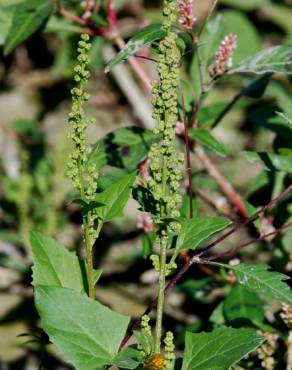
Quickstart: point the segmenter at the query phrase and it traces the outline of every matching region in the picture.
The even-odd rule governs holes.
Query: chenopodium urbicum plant
[[[85,91],[89,76],[88,66],[89,36],[83,35],[78,45],[78,63],[75,69],[76,86],[72,90],[73,105],[69,116],[70,134],[74,147],[70,157],[67,172],[73,183],[76,195],[74,202],[80,205],[82,214],[84,254],[86,259],[79,259],[75,253],[69,251],[56,241],[36,232],[31,232],[31,243],[34,261],[33,272],[33,283],[35,291],[35,301],[44,329],[65,360],[70,363],[78,370],[102,370],[112,368],[128,369],[169,370],[178,369],[189,370],[228,369],[262,344],[265,338],[251,327],[234,327],[221,324],[212,331],[199,333],[186,332],[183,359],[175,357],[174,334],[169,331],[164,334],[163,319],[166,284],[166,279],[176,268],[176,259],[182,249],[195,249],[210,236],[228,227],[231,221],[221,217],[189,217],[180,210],[182,199],[180,186],[183,175],[184,156],[179,150],[175,138],[182,100],[178,99],[180,88],[180,70],[184,48],[184,44],[177,31],[179,25],[189,35],[197,20],[191,14],[190,1],[165,0],[157,58],[158,80],[153,82],[153,116],[157,123],[153,131],[145,136],[137,127],[136,132],[151,146],[148,155],[149,175],[137,184],[137,172],[135,168],[138,163],[127,162],[131,171],[121,171],[115,174],[113,181],[107,181],[107,188],[100,186],[102,176],[97,173],[103,164],[105,141],[100,142],[89,151],[85,134],[87,126],[93,122],[85,117],[84,105],[90,96]],[[157,253],[150,256],[154,267],[159,275],[157,287],[157,307],[155,323],[152,331],[150,319],[146,314],[142,318],[138,330],[134,330],[135,344],[125,347],[130,318],[113,311],[95,300],[94,288],[102,272],[93,267],[93,250],[98,244],[98,239],[103,225],[120,215],[131,194],[151,217]],[[268,270],[268,265],[228,265],[216,263],[222,269],[231,270],[239,284],[232,291],[234,296],[243,296],[249,300],[255,300],[254,292],[264,292],[267,297],[292,304],[291,292],[283,280],[285,276]],[[214,57],[214,65],[208,72],[214,80],[230,68],[232,55],[236,42],[236,36],[230,35],[223,41]],[[140,161],[144,160],[148,150],[142,150]],[[190,261],[201,261],[200,256],[194,257]],[[242,291],[242,285],[250,290]]]

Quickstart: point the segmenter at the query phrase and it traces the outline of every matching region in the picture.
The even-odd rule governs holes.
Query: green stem
[[[88,296],[92,299],[94,299],[94,292],[93,271],[93,262],[92,247],[90,239],[89,230],[87,219],[87,215],[83,218],[84,236],[85,243],[86,257],[86,268],[87,274],[88,292]]]
[[[92,299],[94,299],[94,293],[93,270],[93,263],[92,246],[93,246],[91,241],[89,224],[88,220],[88,216],[87,214],[83,216],[83,222],[84,238],[86,257],[86,272],[87,276],[88,292],[88,296]],[[78,170],[80,187],[80,191],[81,199],[85,200],[86,196],[85,195],[84,181],[83,176],[82,166],[80,164]]]
[[[162,330],[162,326],[164,306],[164,295],[166,276],[166,250],[167,245],[166,241],[167,241],[165,236],[160,236],[160,261],[159,280],[158,293],[156,322],[155,333],[155,353],[160,353],[161,342]],[[168,195],[167,194],[167,185],[166,181],[167,177],[167,164],[165,158],[163,158],[162,181],[162,191],[164,196]],[[161,217],[165,216],[163,208],[161,212]]]
[[[163,310],[164,308],[164,294],[166,275],[166,241],[165,237],[160,239],[160,268],[159,279],[158,296],[157,309],[156,324],[155,331],[156,335],[155,340],[155,353],[160,353],[161,342],[162,330]]]

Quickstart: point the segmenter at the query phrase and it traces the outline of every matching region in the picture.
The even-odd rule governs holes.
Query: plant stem
[[[89,229],[88,215],[86,214],[84,215],[83,216],[83,226],[84,238],[86,258],[86,269],[88,289],[88,296],[92,299],[94,299],[94,293],[93,270],[93,265],[92,244]],[[79,165],[79,172],[78,172],[80,187],[80,191],[81,199],[86,200],[84,185],[83,172],[82,167],[83,166]]]
[[[189,203],[189,218],[193,218],[193,203],[192,182],[192,168],[191,164],[190,147],[188,132],[188,125],[185,107],[185,103],[184,96],[182,88],[180,88],[182,107],[183,114],[184,132],[185,147],[186,155],[186,162],[188,178],[189,184],[188,183]]]
[[[155,332],[155,353],[160,353],[161,341],[162,331],[162,327],[164,304],[164,297],[166,274],[166,254],[167,240],[166,236],[160,235],[160,260],[159,281],[157,297],[157,310]],[[167,185],[166,181],[167,165],[166,160],[163,156],[162,180],[162,192],[165,197],[167,194]],[[165,216],[164,214],[165,212],[163,208],[161,211],[161,217]]]
[[[155,340],[155,353],[160,353],[161,340],[162,332],[162,323],[163,317],[164,301],[164,297],[166,274],[166,239],[165,237],[160,239],[160,264],[159,283],[158,292],[157,307],[156,324],[155,331],[156,335]]]
[[[85,242],[86,258],[86,270],[87,274],[88,292],[88,296],[92,299],[94,299],[94,292],[93,271],[93,258],[91,240],[89,233],[88,220],[87,216],[83,217],[84,237]]]

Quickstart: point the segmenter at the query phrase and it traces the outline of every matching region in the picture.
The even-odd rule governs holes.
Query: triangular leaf
[[[48,18],[52,12],[54,7],[53,3],[51,1],[43,0],[26,0],[28,1],[21,2],[15,9],[11,26],[5,42],[4,51],[5,55],[9,54],[15,47],[25,40],[32,34],[40,28]]]
[[[123,49],[119,52],[117,56],[109,62],[105,70],[106,73],[133,55],[143,46],[151,43],[162,38],[165,34],[165,31],[162,30],[160,24],[153,24],[139,30],[128,42]]]
[[[196,217],[192,219],[186,219],[181,222],[181,229],[177,239],[176,248],[181,249],[196,249],[199,245],[202,242],[214,234],[224,229],[231,224],[231,221],[225,219],[220,217]]]
[[[236,329],[224,327],[215,330],[209,333],[202,333],[196,334],[188,332],[186,334],[185,347],[182,370],[227,370],[236,363],[243,357],[258,347],[263,342],[264,338],[258,334],[255,330],[249,329]]]
[[[224,267],[228,269],[233,271],[239,283],[242,284],[251,290],[263,295],[265,298],[277,300],[281,302],[285,302],[292,305],[292,292],[290,288],[284,281],[289,279],[289,277],[280,273],[273,271],[269,271],[269,266],[265,264],[261,264],[251,265],[243,263],[236,265],[229,265],[218,263],[213,262],[213,264]]]
[[[40,233],[35,231],[31,232],[30,239],[32,249],[34,265],[33,266],[33,285],[45,285],[61,287],[74,289],[79,292],[84,291],[84,287],[80,265],[78,258],[74,252],[71,252],[54,239],[47,237]]]
[[[111,364],[118,352],[120,344],[125,334],[129,321],[129,317],[117,313],[109,309],[98,302],[90,299],[85,295],[69,289],[44,286],[36,286],[35,293],[36,305],[42,320],[42,325],[44,329],[48,334],[51,340],[57,347],[66,360],[79,370],[95,370],[100,367]]]

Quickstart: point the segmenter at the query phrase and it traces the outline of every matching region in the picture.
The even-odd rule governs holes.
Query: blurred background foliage
[[[31,257],[28,238],[29,230],[36,229],[56,238],[69,247],[79,250],[81,241],[80,210],[77,205],[71,203],[73,196],[70,184],[64,174],[70,146],[67,136],[67,116],[70,105],[70,91],[76,54],[76,46],[81,28],[69,20],[52,15],[47,24],[8,55],[4,56],[3,47],[11,25],[14,8],[21,0],[0,0],[0,202],[0,370],[16,369],[35,370],[42,363],[44,369],[69,369],[51,346],[45,347],[47,339],[38,329],[39,321],[34,307],[30,271]],[[232,102],[232,108],[212,130],[214,137],[221,143],[228,155],[225,159],[210,151],[210,155],[220,170],[246,199],[246,206],[251,213],[279,194],[291,181],[292,164],[291,127],[277,112],[282,112],[288,117],[292,117],[291,90],[291,78],[276,74],[271,80],[266,76],[257,80],[256,89],[245,89],[254,81],[255,77],[225,76],[209,94],[199,115],[201,127],[211,129],[219,112]],[[137,227],[138,205],[133,199],[127,206],[124,217],[106,225],[95,249],[96,265],[104,271],[96,292],[98,299],[120,312],[138,318],[152,297],[156,276],[149,261],[143,258],[152,249],[151,233],[145,233]],[[222,272],[198,266],[192,268],[170,295],[166,309],[166,326],[175,331],[179,347],[186,327],[195,332],[222,323],[234,323],[243,318],[236,316],[231,308],[234,298],[240,296],[254,304],[246,320],[255,319],[247,325],[254,325],[266,332],[287,330],[279,316],[279,306],[270,304],[232,284],[232,280]],[[88,129],[89,140],[93,144],[115,129],[130,126],[148,126],[152,123],[151,116],[150,98],[126,64],[115,73],[104,74],[104,66],[114,51],[110,41],[94,36],[91,54],[92,76],[89,87],[91,98],[88,105],[88,114],[96,119],[96,124]],[[210,59],[226,34],[235,33],[238,37],[238,46],[234,58],[234,64],[266,47],[292,42],[292,0],[221,0],[214,16],[202,37],[202,43],[207,43],[205,59]],[[279,271],[290,274],[292,269],[292,230],[271,240],[257,243],[240,253],[245,261],[268,263]],[[115,0],[118,11],[120,32],[126,40],[137,30],[148,22],[159,22],[161,18],[161,2],[157,0]],[[235,216],[228,201],[222,194],[213,179],[206,174],[195,156],[193,156],[194,176],[193,183],[194,191],[202,191],[213,207],[205,203],[199,195],[194,201],[195,212],[202,215],[214,214],[214,210]],[[198,72],[195,54],[189,53],[185,58],[182,74],[187,113],[191,108],[191,104],[198,96]],[[292,218],[292,206],[287,199],[257,224],[264,232]],[[242,229],[220,245],[219,249],[234,246],[256,233],[253,228]],[[205,18],[212,4],[212,0],[194,0],[195,15],[201,20]],[[274,152],[280,156],[266,159],[260,157],[241,155],[246,150],[257,152]],[[138,59],[147,74],[154,78],[154,65],[150,60]],[[284,344],[280,342],[277,354],[277,369],[283,369],[284,360],[281,354]],[[79,0],[63,0],[62,4],[70,10],[79,6]],[[243,368],[260,368],[260,361],[246,359]],[[133,145],[135,137],[124,135],[119,141]],[[103,13],[95,19],[102,26],[106,26],[106,18]],[[285,163],[281,163],[281,154],[285,154]],[[146,48],[140,52],[150,56]]]

